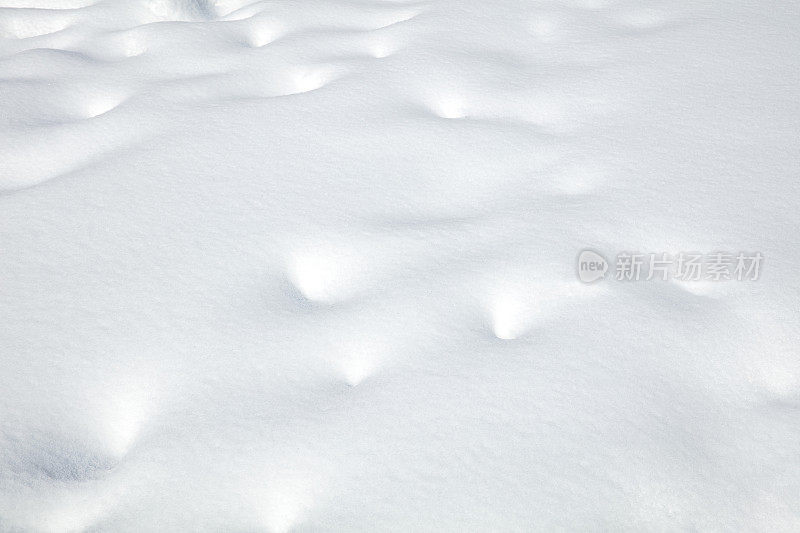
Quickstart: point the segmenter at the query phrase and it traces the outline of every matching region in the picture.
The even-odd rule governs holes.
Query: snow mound
[[[496,1],[444,0],[0,0],[0,531],[306,531],[800,530],[800,418],[800,302],[798,229],[800,39],[797,2],[621,0]],[[576,273],[576,258],[584,249],[611,263],[618,253],[759,252],[764,268],[756,281],[617,281],[612,263],[604,278],[583,284]]]

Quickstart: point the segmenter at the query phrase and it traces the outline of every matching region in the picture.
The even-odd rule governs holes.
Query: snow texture
[[[170,531],[800,531],[800,315],[798,177],[800,173],[800,4],[792,0],[297,0],[0,0],[0,532]],[[751,282],[579,282],[574,259],[584,248],[605,252],[760,251],[765,257],[762,279]]]

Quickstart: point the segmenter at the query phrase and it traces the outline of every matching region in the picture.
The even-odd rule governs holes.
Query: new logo
[[[609,265],[605,258],[597,252],[590,250],[584,250],[578,255],[577,271],[580,281],[587,283],[591,283],[603,278],[608,270]]]

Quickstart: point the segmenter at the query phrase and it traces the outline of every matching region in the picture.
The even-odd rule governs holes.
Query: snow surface
[[[608,530],[800,531],[800,316],[798,180],[800,173],[800,4],[791,0],[494,0],[0,0],[0,531],[497,531]],[[606,252],[761,251],[765,258],[762,278],[754,282],[578,282],[574,257],[586,247]]]

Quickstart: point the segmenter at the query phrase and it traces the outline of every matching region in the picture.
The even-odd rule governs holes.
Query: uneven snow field
[[[800,531],[800,316],[798,180],[800,173],[800,6],[793,0],[626,1],[622,0],[0,0],[0,531],[737,531]],[[578,282],[574,258],[585,247],[603,252],[758,251],[765,257],[759,281]]]

